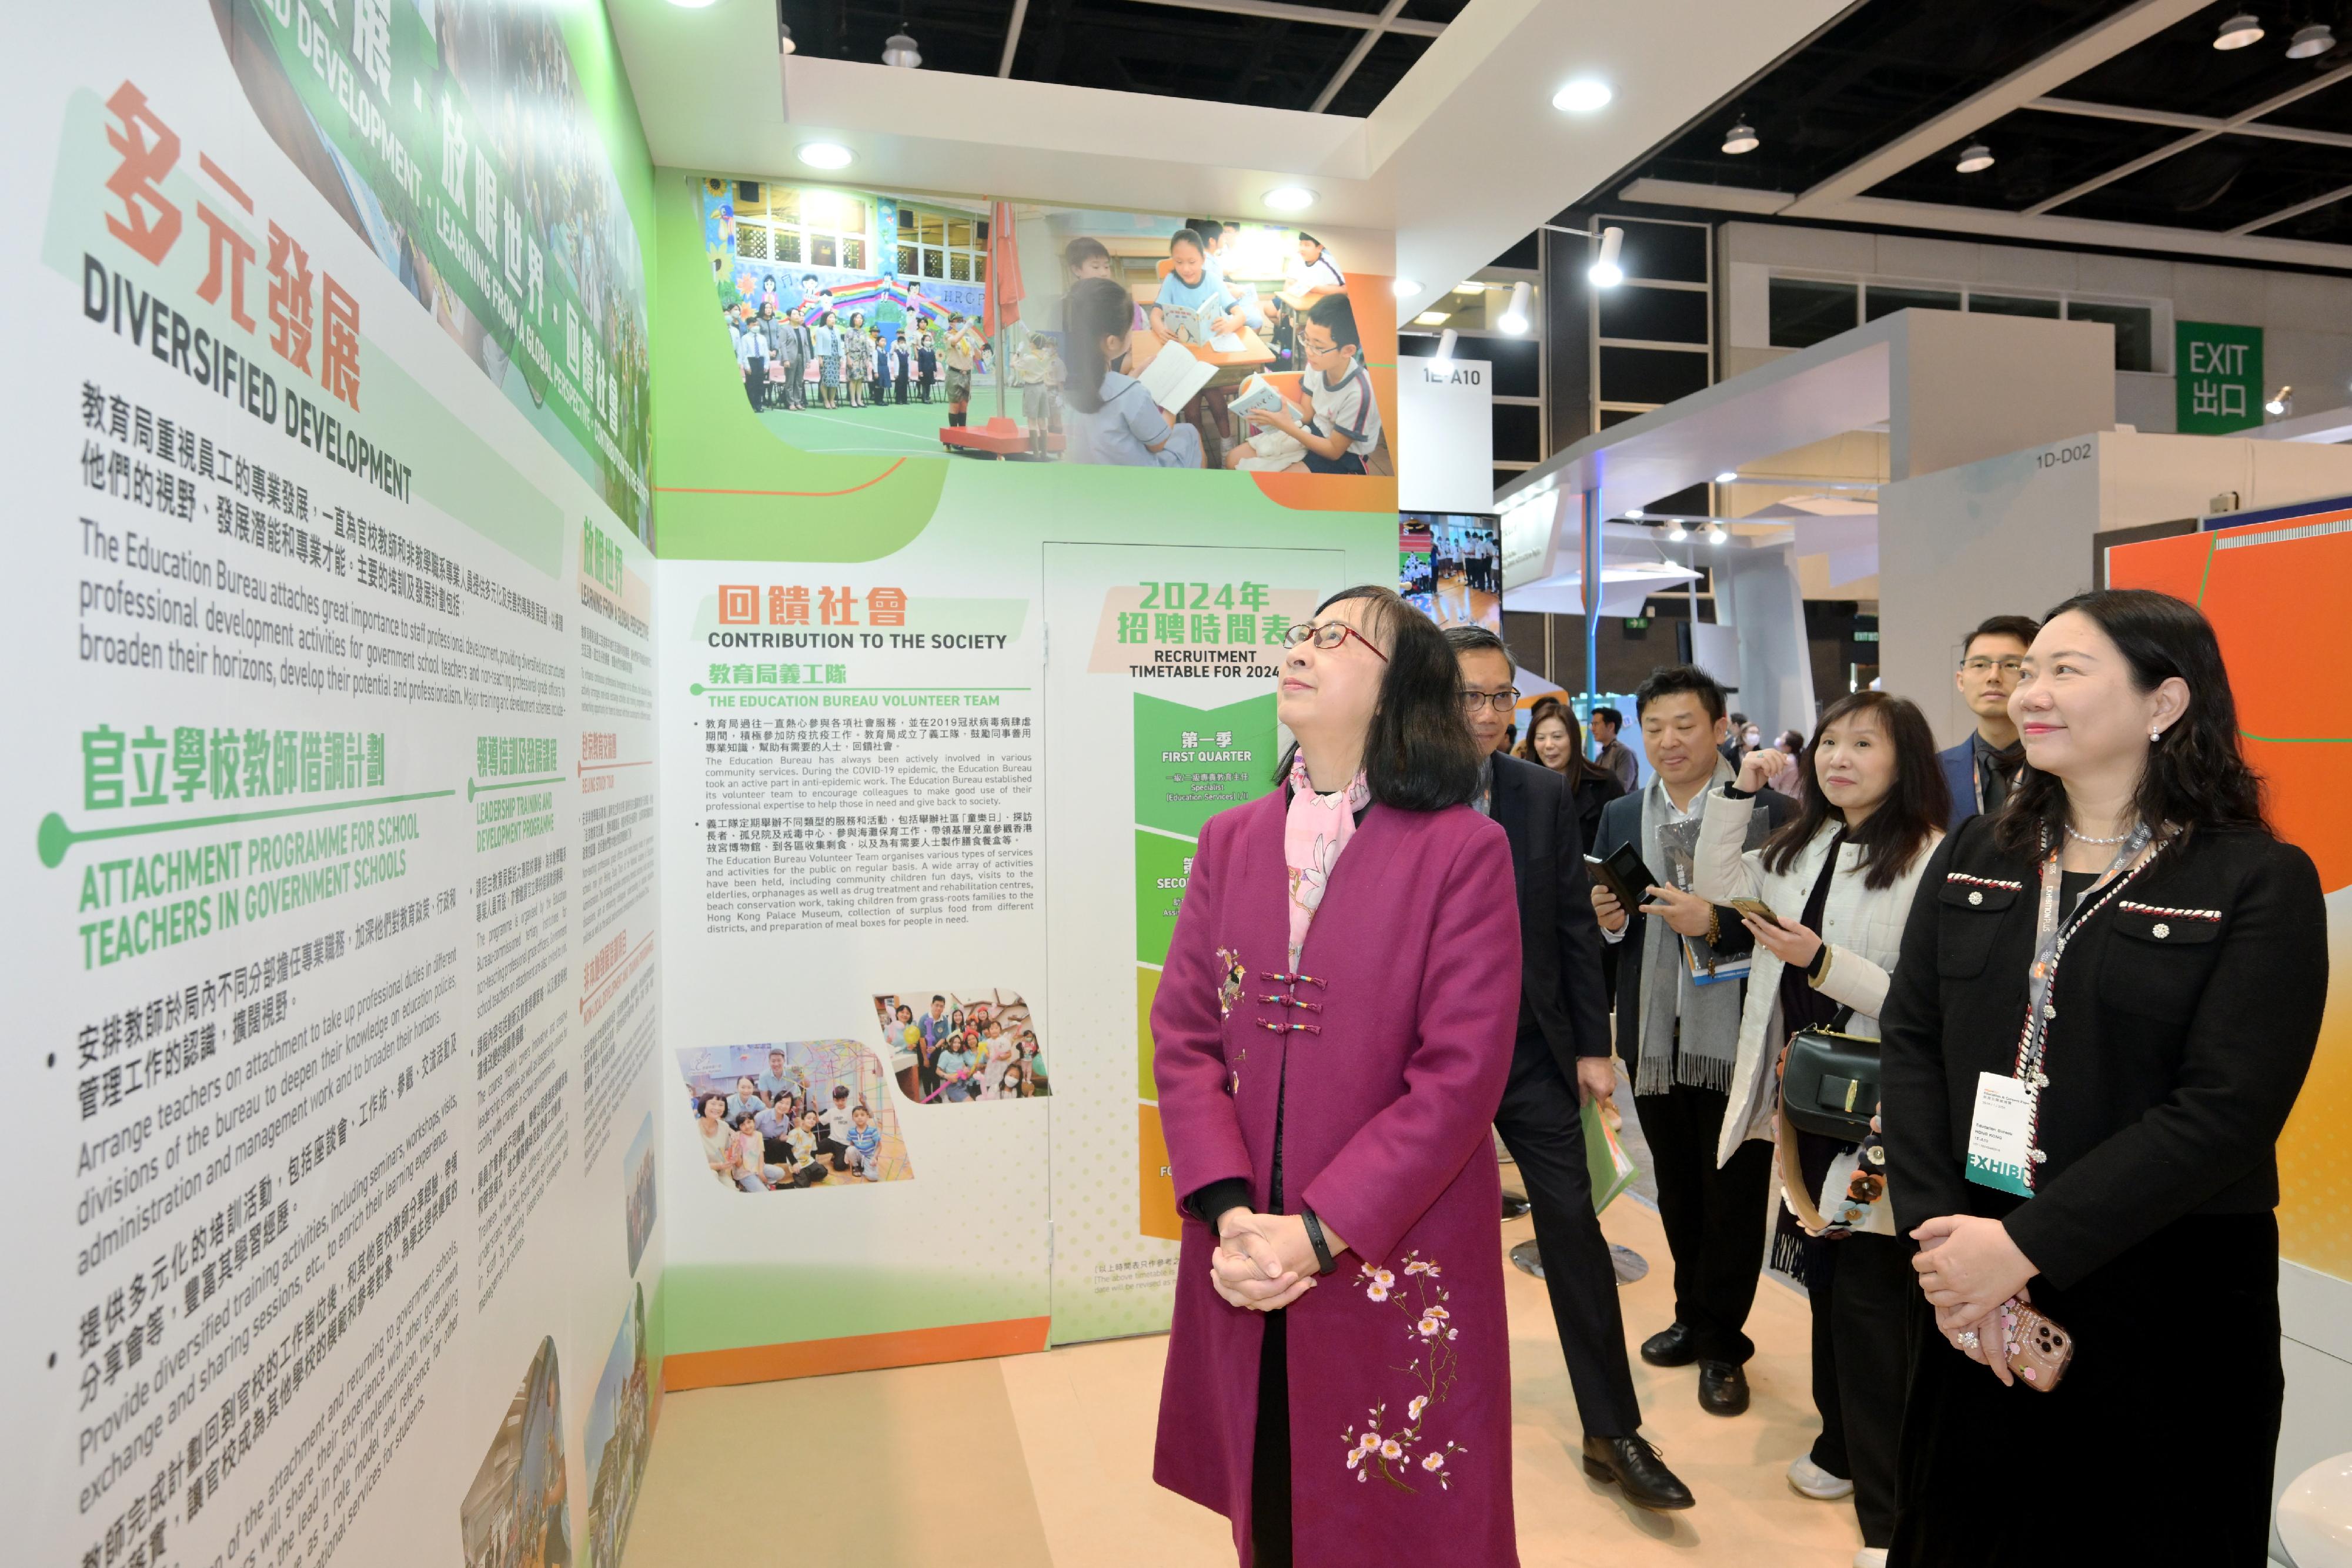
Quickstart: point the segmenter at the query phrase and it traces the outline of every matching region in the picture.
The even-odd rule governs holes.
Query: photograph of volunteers
[[[872,1050],[855,1041],[838,1040],[686,1049],[677,1052],[694,1134],[716,1181],[731,1189],[752,1192],[910,1179],[913,1174],[892,1102],[882,1092],[885,1071]]]
[[[458,1509],[465,1568],[568,1568],[572,1559],[557,1352],[552,1339],[543,1337]]]
[[[1501,571],[1498,520],[1492,517],[1458,514],[1405,513],[1400,515],[1400,593],[1439,625],[1475,624],[1501,633]]]
[[[1028,1005],[1018,993],[1007,991],[967,992],[918,988],[875,997],[875,1007],[894,1077],[902,1094],[922,1105],[1045,1097],[1052,1092],[1045,1055]]]

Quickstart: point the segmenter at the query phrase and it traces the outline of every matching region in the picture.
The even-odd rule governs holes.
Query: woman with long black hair
[[[2230,680],[2211,626],[2189,603],[2147,591],[2108,591],[2074,597],[2052,611],[2032,644],[2008,710],[2022,734],[2025,764],[2002,811],[1962,822],[1930,864],[1884,1014],[1884,1121],[1897,1220],[1922,1247],[1913,1262],[1937,1332],[1920,1334],[1899,1458],[1906,1490],[1891,1561],[1907,1565],[2070,1562],[2260,1563],[2265,1552],[2282,1397],[2274,1145],[2311,1061],[2327,988],[2327,920],[2313,862],[2266,825],[2260,780],[2242,758]],[[2180,1507],[2150,1506],[2153,1478],[2181,1477]],[[2055,1323],[2074,1350],[2063,1366],[2033,1314]]]
[[[1160,1124],[1185,1218],[1154,1469],[1159,1482],[1231,1518],[1239,1559],[1251,1568],[1392,1560],[1513,1568],[1510,1385],[1490,1128],[1511,1065],[1521,945],[1508,841],[1502,826],[1470,807],[1482,769],[1461,709],[1456,656],[1436,626],[1384,587],[1339,593],[1289,632],[1276,711],[1297,739],[1270,794],[1205,822],[1151,1013]]]
[[[1585,757],[1582,732],[1573,711],[1560,697],[1547,695],[1532,705],[1525,736],[1515,755],[1562,774],[1567,779],[1580,822],[1580,842],[1589,850],[1596,841],[1601,808],[1625,792],[1613,773]]]
[[[1928,722],[1908,699],[1866,691],[1832,703],[1801,758],[1761,747],[1744,757],[1737,780],[1707,795],[1694,864],[1694,892],[1717,904],[1759,899],[1778,917],[1743,916],[1756,945],[1717,1159],[1721,1166],[1750,1138],[1775,1145],[1784,1203],[1773,1260],[1807,1286],[1812,1325],[1812,1383],[1822,1435],[1788,1469],[1791,1487],[1825,1502],[1852,1497],[1864,1542],[1855,1568],[1882,1564],[1895,1524],[1895,1452],[1906,1364],[1906,1325],[1916,1291],[1908,1261],[1915,1246],[1896,1234],[1879,1153],[1869,1141],[1846,1141],[1793,1127],[1780,1104],[1779,1066],[1793,1035],[1811,1027],[1873,1038],[1915,896],[1950,808]],[[1742,852],[1757,796],[1792,764],[1803,778],[1799,810],[1756,850]]]

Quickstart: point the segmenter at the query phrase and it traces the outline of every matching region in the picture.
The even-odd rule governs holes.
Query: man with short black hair
[[[1647,888],[1649,901],[1629,913],[1601,885],[1591,894],[1605,940],[1613,946],[1617,1049],[1633,1065],[1635,1111],[1651,1153],[1660,1215],[1675,1265],[1675,1321],[1640,1347],[1643,1360],[1660,1367],[1699,1364],[1698,1402],[1711,1415],[1736,1416],[1748,1408],[1750,1395],[1742,1367],[1755,1350],[1744,1329],[1763,1263],[1772,1145],[1750,1137],[1719,1168],[1716,1157],[1737,1050],[1747,983],[1743,978],[1699,984],[1686,954],[1691,939],[1704,939],[1717,959],[1746,956],[1754,945],[1738,914],[1685,892],[1689,857],[1707,793],[1735,778],[1718,749],[1727,730],[1724,691],[1707,673],[1688,664],[1655,667],[1635,694],[1637,717],[1655,778],[1648,789],[1604,805],[1593,853],[1603,858],[1630,843],[1659,883]],[[1767,789],[1751,813],[1746,846],[1753,850],[1796,809],[1787,797]]]
[[[2041,626],[2032,618],[2014,614],[1990,616],[1965,639],[1955,684],[1975,717],[1975,728],[1967,738],[1939,754],[1951,796],[1950,830],[1972,815],[1998,811],[2004,803],[2023,763],[2021,737],[2008,713],[2008,703],[2018,684],[2024,657]]]
[[[1601,706],[1591,709],[1588,726],[1598,748],[1593,760],[1614,775],[1624,793],[1633,794],[1638,782],[1639,762],[1632,750],[1619,739],[1624,721],[1621,711],[1612,706]]]
[[[1613,1266],[1594,1212],[1580,1107],[1582,1099],[1610,1099],[1615,1085],[1601,952],[1574,800],[1562,774],[1508,756],[1506,741],[1516,698],[1515,666],[1501,638],[1486,627],[1463,623],[1444,632],[1460,665],[1465,714],[1484,762],[1484,785],[1473,804],[1504,826],[1510,843],[1522,936],[1521,1000],[1510,1074],[1495,1121],[1527,1190],[1556,1325],[1584,1430],[1582,1458],[1588,1474],[1618,1481],[1630,1502],[1659,1511],[1691,1507],[1693,1496],[1638,1431],[1642,1417],[1624,1348],[1624,1330]]]

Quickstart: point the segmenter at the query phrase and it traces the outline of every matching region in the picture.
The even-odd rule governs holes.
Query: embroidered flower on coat
[[[1219,948],[1216,955],[1222,976],[1218,989],[1221,1017],[1229,1017],[1234,1005],[1241,998],[1246,976],[1246,969],[1237,950],[1229,948]]]
[[[1440,1442],[1426,1430],[1424,1417],[1433,1406],[1444,1406],[1456,1375],[1458,1329],[1450,1327],[1449,1292],[1435,1282],[1440,1269],[1415,1251],[1402,1260],[1402,1285],[1396,1271],[1363,1263],[1357,1281],[1370,1302],[1392,1303],[1403,1315],[1415,1354],[1410,1365],[1392,1368],[1413,1379],[1419,1390],[1406,1404],[1406,1426],[1384,1431],[1387,1404],[1371,1406],[1360,1434],[1352,1425],[1343,1436],[1349,1446],[1344,1463],[1360,1482],[1368,1482],[1375,1473],[1391,1486],[1409,1493],[1419,1490],[1407,1479],[1414,1469],[1436,1478],[1442,1490],[1450,1490],[1451,1460],[1468,1450],[1451,1437]]]

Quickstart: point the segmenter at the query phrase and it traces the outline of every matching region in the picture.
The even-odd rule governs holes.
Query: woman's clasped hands
[[[1294,1215],[1265,1214],[1235,1207],[1221,1218],[1219,1242],[1212,1260],[1212,1280],[1218,1295],[1233,1306],[1267,1312],[1289,1306],[1318,1283],[1318,1261],[1302,1218]],[[1326,1228],[1326,1243],[1337,1255],[1344,1244]]]

